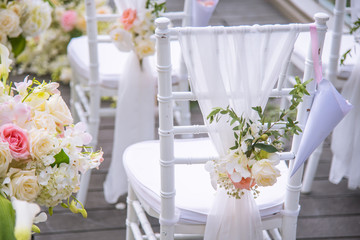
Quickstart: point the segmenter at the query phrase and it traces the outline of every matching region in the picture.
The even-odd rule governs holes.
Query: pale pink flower
[[[60,23],[62,28],[64,29],[64,31],[68,32],[74,29],[75,26],[77,22],[77,12],[73,10],[66,10],[61,17]]]
[[[134,9],[128,8],[130,9],[126,9],[123,13],[120,20],[123,25],[123,26],[125,30],[129,30],[133,25],[133,24],[137,17],[137,13],[135,9]]]
[[[15,82],[14,85],[15,83],[15,90],[19,92],[20,95],[24,95],[28,93],[27,92],[28,87],[32,85],[32,80],[28,80],[29,76],[27,76],[25,77],[23,82],[17,82],[19,83]]]
[[[27,132],[21,128],[13,124],[9,123],[10,124],[5,124],[0,127],[0,137],[2,141],[7,142],[8,142],[11,154],[15,160],[27,159],[30,155],[29,148],[30,150],[30,146]]]

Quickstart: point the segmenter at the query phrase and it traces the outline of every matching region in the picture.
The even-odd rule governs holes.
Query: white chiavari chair
[[[157,22],[156,36],[157,40],[157,52],[159,119],[159,140],[141,142],[128,147],[124,154],[124,164],[129,182],[127,217],[127,240],[136,239],[174,239],[174,236],[184,239],[201,238],[204,232],[206,221],[215,192],[211,185],[208,173],[204,169],[204,162],[219,157],[209,138],[181,139],[175,139],[174,135],[207,133],[209,129],[206,125],[202,126],[174,126],[173,117],[173,101],[200,100],[201,91],[211,87],[202,85],[189,92],[173,92],[171,81],[171,60],[170,37],[176,35],[184,36],[197,33],[204,34],[203,40],[216,36],[224,37],[227,33],[244,32],[244,35],[253,31],[269,34],[289,31],[296,25],[296,32],[309,32],[310,24],[254,26],[196,28],[168,28],[169,22],[167,18],[159,18]],[[283,239],[290,240],[296,238],[296,231],[297,217],[300,209],[299,200],[303,167],[292,178],[288,177],[288,166],[282,161],[281,166],[282,175],[274,186],[261,189],[260,195],[256,200],[262,219],[262,229],[267,230],[276,239]],[[221,71],[221,67],[215,68],[211,65],[202,69],[198,69],[189,65],[200,66],[210,62],[194,63],[194,59],[190,56],[186,61],[190,76],[190,86],[195,86],[198,80],[192,77],[202,75],[205,69],[216,75]],[[315,91],[315,81],[308,84],[308,89],[311,95],[305,99],[298,111],[297,119],[302,127],[305,126]],[[318,14],[314,17],[319,34],[319,46],[322,47],[328,18],[327,14]],[[278,154],[282,160],[290,160],[290,170],[296,155],[298,146],[302,135],[297,135],[293,138],[291,151]],[[275,66],[277,74],[274,81],[283,82],[284,74],[290,58],[285,55],[277,64],[283,67]],[[289,95],[289,89],[279,86],[268,89],[272,97],[283,97]],[[304,81],[313,77],[313,69],[310,50],[308,54],[305,66]],[[160,233],[155,235],[145,213],[159,219],[160,225]],[[213,55],[220,54],[224,46],[220,44],[207,49]],[[289,55],[296,37],[295,33],[293,40],[279,45],[290,46],[288,50]],[[189,45],[187,49],[181,51],[189,52],[197,46]],[[260,47],[255,46],[266,52],[266,43]],[[248,66],[255,65],[259,63],[247,61]],[[207,98],[216,98],[208,93]],[[209,112],[202,112],[205,117]],[[234,72],[239,68],[233,67]],[[194,56],[199,53],[195,50]],[[266,59],[262,59],[267,65]],[[145,235],[141,231],[140,224]],[[240,79],[246,81],[251,79]]]
[[[74,118],[80,121],[87,123],[89,132],[93,138],[91,145],[95,147],[97,146],[100,119],[103,117],[115,117],[116,109],[102,102],[102,97],[116,97],[118,90],[122,82],[127,80],[122,78],[124,70],[121,66],[124,66],[129,56],[129,52],[120,52],[111,41],[109,35],[98,35],[98,23],[116,21],[122,14],[98,14],[96,11],[96,0],[85,0],[87,29],[87,35],[72,39],[67,48],[69,61],[72,69],[73,76],[70,83],[71,91],[71,110]],[[179,89],[187,89],[188,86],[186,70],[179,49],[179,44],[173,41],[171,46],[174,50],[173,59],[174,63],[173,80],[174,85]],[[163,15],[175,21],[180,20],[182,25],[186,26],[191,24],[191,0],[184,0],[184,10],[177,12],[167,12]],[[178,122],[182,121],[186,123],[190,123],[190,114],[189,105],[183,104],[179,104],[175,109]],[[81,178],[81,186],[77,196],[80,201],[85,204],[91,172],[89,171]],[[155,62],[155,57],[155,56],[149,56],[154,60],[149,60]],[[153,71],[156,77],[155,63]]]
[[[345,53],[348,49],[353,49],[355,42],[354,36],[345,31],[345,18],[347,17],[347,13],[351,14],[351,7],[346,7],[346,0],[336,0],[333,12],[334,18],[332,28],[329,32],[329,41],[324,41],[323,60],[324,70],[326,78],[330,81],[337,87],[341,88],[345,82],[345,81],[350,75],[359,55],[356,50],[351,52],[351,56],[347,56],[343,65],[340,65],[340,61],[341,55]],[[309,158],[304,174],[302,190],[303,193],[310,193],[316,173],[323,147],[323,142],[313,153]],[[295,46],[294,52],[300,57],[300,51],[304,49],[301,43],[307,36],[303,35]]]

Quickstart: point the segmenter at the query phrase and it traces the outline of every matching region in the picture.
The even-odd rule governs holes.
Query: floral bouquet
[[[56,81],[61,81],[66,83],[70,81],[72,75],[70,66],[67,57],[67,46],[71,39],[86,34],[85,5],[85,1],[81,0],[68,1],[63,0],[53,5],[54,10],[51,16],[51,26],[38,37],[27,38],[26,47],[22,53],[15,59],[19,65],[19,72],[32,72],[41,75],[51,74],[52,79]],[[96,0],[96,8],[98,14],[109,14],[113,12],[106,0]],[[99,24],[98,33],[105,33],[110,23]]]
[[[244,117],[240,117],[230,108],[216,108],[206,117],[211,124],[215,119],[218,122],[223,115],[229,116],[230,125],[233,126],[235,144],[229,150],[227,155],[220,159],[207,162],[205,166],[206,170],[210,172],[213,187],[219,186],[227,190],[227,194],[238,199],[244,194],[244,190],[249,190],[253,191],[255,198],[259,193],[258,186],[266,187],[274,185],[280,175],[280,171],[275,167],[279,162],[279,158],[276,152],[281,152],[283,144],[282,139],[302,131],[297,122],[293,118],[293,112],[302,101],[302,97],[309,94],[306,89],[306,86],[311,80],[301,83],[300,79],[296,78],[297,83],[294,88],[290,93],[292,95],[291,104],[288,109],[284,109],[279,112],[274,119],[269,118],[259,106],[252,108],[257,112],[259,119],[255,121]]]
[[[47,1],[39,0],[0,0],[0,43],[4,44],[11,50],[15,57],[16,57],[24,50],[26,43],[25,37],[36,37],[50,26],[51,20],[51,14],[52,10]]]
[[[138,10],[129,8],[123,11],[122,15],[118,22],[114,23],[110,29],[110,35],[113,42],[120,51],[128,52],[129,51],[134,51],[141,63],[143,58],[147,56],[153,55],[155,52],[155,41],[152,40],[151,37],[154,33],[155,29],[154,20],[158,17],[160,13],[165,11],[165,2],[161,3],[160,4],[152,0],[147,0],[144,12],[139,12]]]
[[[75,198],[69,203],[73,193],[79,191],[80,179],[80,173],[84,173],[90,169],[98,167],[103,160],[103,151],[92,152],[86,145],[91,142],[91,136],[87,133],[85,124],[81,123],[74,124],[71,114],[58,89],[59,84],[54,82],[49,83],[26,79],[22,82],[7,85],[8,71],[11,61],[8,57],[10,53],[5,46],[0,44],[1,61],[0,70],[0,126],[0,202],[5,202],[9,199],[16,211],[16,223],[25,217],[23,211],[15,208],[28,203],[36,209],[29,215],[32,219],[40,209],[37,204],[48,207],[51,216],[53,207],[60,204],[75,213],[81,213],[85,218],[87,214],[83,207],[79,209],[75,206],[78,202]],[[27,237],[21,238],[22,234],[30,234],[29,229],[21,231],[16,227],[14,236],[18,239],[27,239]],[[0,212],[0,224],[8,218],[1,216],[5,212]],[[61,203],[66,199],[68,203]]]

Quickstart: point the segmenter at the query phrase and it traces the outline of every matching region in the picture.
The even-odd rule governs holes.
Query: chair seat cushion
[[[205,224],[208,213],[211,207],[215,192],[211,185],[209,173],[205,171],[204,164],[198,164],[188,165],[183,164],[175,166],[176,208],[180,215],[179,223]],[[159,150],[159,141],[147,141],[135,144],[127,148],[124,154],[123,161],[128,178],[131,185],[144,205],[150,206],[158,215],[160,211],[160,168],[159,161],[160,157]],[[281,172],[281,176],[275,185],[270,187],[259,187],[260,195],[255,199],[260,211],[261,216],[265,218],[277,213],[282,209],[282,205],[284,201],[287,176],[288,169],[283,160],[278,166]],[[174,152],[176,157],[186,157],[191,156],[196,157],[217,156],[215,149],[208,138],[198,138],[196,139],[184,139],[176,140]]]
[[[107,88],[117,88],[124,72],[124,68],[126,65],[127,58],[129,57],[129,52],[120,52],[112,42],[100,42],[98,46],[99,72],[101,85]],[[89,65],[89,53],[87,36],[82,36],[77,38],[73,38],[68,45],[67,49],[67,53],[69,61],[73,70],[77,72],[82,78],[89,79],[90,74]],[[179,41],[171,41],[173,69],[173,81],[177,81],[179,75],[180,61],[181,55]],[[155,78],[157,75],[155,64],[156,64],[156,56],[149,56],[151,67]]]
[[[294,47],[294,51],[293,58],[296,66],[303,70],[304,60],[305,62],[305,57],[304,53],[307,53],[310,35],[307,31],[302,33],[300,33]],[[343,78],[347,78],[350,74],[354,65],[355,65],[357,59],[359,55],[358,51],[351,50],[351,55],[348,55],[343,65],[340,66],[340,59],[339,62],[338,73],[338,77]],[[349,34],[343,34],[342,36],[340,50],[339,54],[340,58],[347,51],[355,46],[354,36]],[[322,53],[322,62],[324,70],[325,70],[329,63],[330,56],[331,38],[325,38],[324,45]],[[331,36],[333,32],[329,31],[326,36]],[[301,65],[296,64],[297,62]]]

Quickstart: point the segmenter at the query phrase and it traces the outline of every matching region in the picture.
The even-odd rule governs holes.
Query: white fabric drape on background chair
[[[115,203],[121,195],[127,192],[127,187],[126,174],[123,167],[122,158],[123,153],[126,147],[136,142],[147,140],[154,139],[155,125],[155,121],[154,117],[155,111],[155,87],[156,79],[150,66],[150,57],[144,57],[141,67],[139,60],[134,52],[130,52],[127,61],[123,67],[123,79],[122,86],[118,88],[114,135],[114,139],[112,155],[112,160],[104,184],[103,183],[105,200],[110,203]],[[145,12],[145,0],[116,0],[117,11],[121,13],[128,8],[136,9],[137,14],[140,14],[139,18],[141,19],[141,14]]]
[[[222,29],[216,29],[217,32],[207,31],[202,32],[190,31],[179,36],[185,62],[189,72],[191,88],[197,97],[201,110],[205,118],[215,106],[225,108],[229,106],[244,117],[256,120],[257,113],[251,107],[260,106],[264,109],[273,88],[278,78],[284,59],[288,59],[298,33],[296,27],[288,32],[273,32],[260,27],[253,27],[250,32],[237,30],[231,31],[227,30],[227,34],[222,33]],[[262,239],[262,232],[253,232],[248,229],[260,229],[260,218],[256,204],[250,191],[246,191],[245,195],[239,200],[227,197],[226,191],[217,191],[215,203],[209,215],[204,239],[235,239],[240,236],[244,239]],[[209,125],[206,119],[204,120],[210,130],[209,135],[221,158],[227,154],[229,148],[233,146],[233,129],[224,117],[219,123]],[[233,212],[241,213],[234,216]]]
[[[360,56],[357,57],[356,63],[349,78],[343,87],[341,94],[353,104],[353,109],[334,130],[333,133],[331,143],[331,148],[333,155],[329,178],[330,182],[337,184],[345,177],[348,179],[348,188],[353,189],[360,188],[360,147],[359,149],[360,141],[360,129],[358,125],[360,121]],[[351,17],[352,23],[360,19],[360,1],[351,0]],[[353,35],[356,44],[355,48],[359,49],[360,32],[358,29]]]

